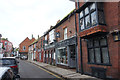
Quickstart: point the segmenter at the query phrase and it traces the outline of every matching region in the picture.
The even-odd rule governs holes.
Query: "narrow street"
[[[52,73],[50,75],[50,72],[48,72],[38,66],[35,65],[26,61],[20,60],[19,59],[20,64],[19,62],[19,72],[21,79],[23,79],[30,80],[28,79],[32,80],[30,79],[37,80],[35,79],[41,80],[39,79],[44,80],[61,80],[63,79],[59,78],[60,77]]]

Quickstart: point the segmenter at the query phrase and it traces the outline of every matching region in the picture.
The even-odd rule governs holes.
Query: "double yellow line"
[[[62,79],[60,80],[64,80],[64,79],[55,74],[51,72],[46,70],[46,69],[43,68],[38,65],[34,65],[41,69],[50,74],[56,77],[57,78]]]

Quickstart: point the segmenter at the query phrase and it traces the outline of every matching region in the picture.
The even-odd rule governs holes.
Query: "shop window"
[[[67,48],[62,48],[64,49],[58,49],[57,60],[59,64],[67,64],[68,63],[67,60]]]
[[[89,63],[98,64],[110,64],[109,57],[108,48],[107,41],[106,37],[101,37],[97,38],[89,39],[87,40],[88,52],[88,61]]]

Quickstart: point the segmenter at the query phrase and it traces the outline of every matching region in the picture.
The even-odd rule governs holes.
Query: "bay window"
[[[80,28],[80,32],[81,31],[85,29],[89,29],[87,28],[93,27],[99,25],[105,25],[104,15],[103,11],[104,13],[103,8],[103,3],[101,2],[97,3],[97,2],[93,3],[92,3],[86,6],[85,8],[80,11],[79,16],[79,22],[80,26],[79,24]]]

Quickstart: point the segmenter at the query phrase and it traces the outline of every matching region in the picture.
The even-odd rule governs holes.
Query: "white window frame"
[[[55,29],[54,29],[50,31],[49,34],[49,43],[50,43],[54,42],[55,36],[55,31],[54,33]]]
[[[26,50],[26,46],[23,46],[22,50],[23,49],[24,52]]]
[[[68,27],[64,28],[64,40],[67,39],[67,28]]]

